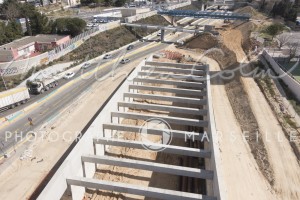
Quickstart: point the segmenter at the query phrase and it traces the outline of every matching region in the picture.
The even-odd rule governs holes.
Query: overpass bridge
[[[210,89],[209,66],[202,64],[193,65],[189,64],[154,62],[151,57],[146,60],[142,61],[123,83],[118,88],[98,114],[82,137],[56,171],[37,199],[42,200],[57,200],[66,195],[74,200],[82,200],[87,189],[104,190],[108,192],[115,192],[134,195],[167,200],[173,199],[178,200],[221,200],[224,194],[219,166],[220,166],[219,150],[212,107]],[[94,174],[100,171],[102,165],[118,167],[124,167],[130,169],[145,170],[154,173],[162,174],[166,177],[176,176],[181,188],[172,187],[168,184],[160,186],[161,181],[151,182],[151,175],[146,186],[140,178],[140,174],[129,175],[119,172],[126,177],[131,176],[135,181],[129,183],[123,182],[123,178],[114,181],[102,179]],[[139,158],[134,155],[127,158],[125,153],[120,156],[114,156],[113,147],[135,149],[139,152],[145,152],[140,155],[146,155],[154,149],[162,150],[156,152],[158,156],[162,154],[192,160],[197,163],[197,167],[191,165],[187,162],[175,164],[168,159],[164,159],[160,162],[145,157]],[[151,126],[143,126],[144,133],[161,138],[160,142],[154,144],[148,140],[129,139],[136,134],[141,134],[141,123],[128,123],[128,120],[136,120],[144,123],[154,118],[166,122],[171,127]],[[168,135],[172,136],[172,140],[169,144],[165,142]],[[106,171],[110,176],[114,176],[114,172]],[[171,134],[164,134],[171,130]]]
[[[185,10],[161,10],[157,13],[161,15],[166,15],[176,17],[184,17],[203,18],[221,19],[226,20],[243,20],[247,21],[250,19],[251,15],[247,14],[243,14],[227,12],[215,12],[203,11]]]
[[[121,25],[124,25],[130,27],[134,27],[148,29],[161,30],[161,35],[160,35],[162,43],[164,40],[165,31],[168,30],[175,32],[182,32],[195,34],[202,33],[205,31],[203,30],[194,29],[190,29],[179,27],[169,26],[165,26],[151,25],[143,24],[125,23],[121,23]]]

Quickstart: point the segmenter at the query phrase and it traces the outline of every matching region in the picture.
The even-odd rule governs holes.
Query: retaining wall
[[[269,55],[267,51],[264,50],[262,54],[264,56],[265,60],[269,62],[272,68],[278,75],[283,82],[287,85],[291,92],[295,95],[299,102],[300,100],[300,83],[296,81],[296,80],[283,70],[282,69],[274,59]]]

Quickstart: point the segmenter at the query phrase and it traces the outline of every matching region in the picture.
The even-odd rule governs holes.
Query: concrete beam
[[[180,107],[176,106],[172,106],[153,104],[142,103],[130,102],[118,102],[118,107],[127,107],[131,109],[151,110],[155,110],[168,112],[173,113],[180,113],[193,115],[202,116],[207,115],[207,110],[195,108]]]
[[[153,25],[139,24],[123,23],[120,24],[123,25],[131,27],[138,27],[148,29],[152,29],[159,30],[157,29],[165,30],[169,30],[178,32],[195,33],[200,33],[204,32],[199,30],[193,29],[188,29],[177,27],[160,26]]]
[[[153,77],[170,78],[183,80],[190,81],[205,82],[206,82],[206,77],[202,76],[189,75],[185,75],[173,74],[167,73],[151,72],[138,72],[139,77],[140,76],[149,77]]]
[[[110,138],[100,137],[96,139],[93,139],[94,144],[108,145],[115,146],[131,148],[138,149],[146,150],[150,151],[145,147],[150,147],[153,149],[162,149],[164,153],[174,154],[178,155],[194,157],[201,158],[211,158],[211,152],[207,150],[194,148],[184,147],[155,143],[146,143],[141,141],[137,141],[125,140]]]
[[[151,61],[147,61],[146,60],[145,65],[156,66],[167,66],[176,68],[187,69],[201,70],[208,71],[209,67],[209,66],[204,64],[200,65],[188,64],[176,63],[160,62]]]
[[[146,94],[128,93],[124,93],[124,98],[129,98],[146,99],[150,100],[167,101],[177,103],[182,103],[188,106],[185,107],[189,107],[190,104],[197,105],[207,105],[207,99],[188,98],[186,97],[169,96],[159,95]]]
[[[113,117],[128,119],[141,120],[145,120],[143,121],[153,118],[158,119],[162,119],[169,123],[170,124],[183,125],[188,126],[203,127],[207,127],[208,125],[208,121],[195,119],[183,118],[173,117],[158,115],[149,115],[137,113],[123,112],[111,112],[111,116],[113,120]]]
[[[86,162],[98,164],[109,165],[117,166],[122,167],[137,169],[145,170],[160,173],[171,174],[173,175],[190,177],[204,179],[208,179],[212,180],[213,178],[213,171],[207,170],[203,170],[195,168],[185,167],[158,163],[129,159],[119,158],[108,156],[85,155],[84,155],[82,157],[81,155],[82,162]]]
[[[137,195],[158,199],[168,200],[172,199],[173,200],[217,200],[216,198],[198,194],[183,192],[176,191],[157,188],[151,187],[144,187],[130,184],[126,183],[114,182],[99,180],[89,178],[75,177],[71,177],[73,178],[68,178],[66,181],[68,186],[80,186],[86,188],[92,188],[98,190],[103,190],[112,191]]]
[[[156,71],[161,71],[170,73],[170,72],[178,74],[184,74],[195,75],[204,76],[206,75],[206,71],[202,70],[188,69],[182,69],[170,67],[162,67],[146,66],[142,66],[141,69],[142,71],[145,70],[153,72]]]
[[[186,95],[191,96],[203,97],[207,95],[207,93],[204,89],[203,91],[189,89],[173,88],[168,88],[152,86],[148,86],[134,85],[130,84],[129,86],[129,90],[133,89],[134,90],[144,90],[153,91],[164,92],[173,93],[179,95]]]
[[[181,81],[175,81],[167,80],[157,79],[139,78],[134,78],[133,81],[134,82],[149,83],[156,84],[173,85],[179,87],[183,87],[192,88],[201,89],[206,88],[206,84],[204,83],[193,82]]]
[[[204,138],[204,134],[202,133],[191,132],[185,131],[176,130],[172,129],[171,131],[172,135],[173,138],[177,138],[186,140],[188,139],[200,141],[204,141],[205,137],[208,137],[206,134]],[[140,133],[141,127],[139,126],[135,126],[123,124],[116,124],[111,123],[107,124],[103,124],[103,127],[104,131],[107,130],[111,130],[122,131],[127,132]],[[148,128],[147,130],[147,134],[157,135],[161,136],[165,132],[169,131],[171,130],[163,129],[158,129]]]

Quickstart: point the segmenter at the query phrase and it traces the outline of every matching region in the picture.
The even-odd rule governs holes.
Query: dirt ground
[[[79,100],[76,105],[73,106],[64,113],[59,122],[55,122],[54,124],[43,129],[49,137],[44,138],[43,142],[35,142],[29,147],[32,151],[31,157],[26,158],[23,160],[16,159],[12,164],[13,165],[0,175],[0,189],[1,187],[0,199],[25,199],[29,197],[43,178],[49,171],[69,146],[78,133],[78,130],[82,130],[95,113],[104,102],[123,79],[124,75],[117,77],[114,79],[109,78],[103,82],[98,82],[93,85],[90,91]],[[63,136],[59,134],[59,140],[54,144],[47,139],[52,136],[56,136],[57,133],[61,133],[67,130],[70,132],[64,134],[65,138],[70,138],[70,141],[64,141],[61,137]],[[125,71],[129,71],[138,64],[142,60],[138,60],[129,65],[125,68],[121,68]],[[37,163],[38,160],[44,160],[41,162]],[[99,98],[99,94],[101,94],[101,98]],[[30,159],[34,157],[37,159]]]
[[[258,124],[259,130],[262,136],[268,155],[268,159],[270,163],[270,166],[274,172],[274,183],[273,188],[280,199],[293,199],[295,200],[300,198],[300,169],[298,161],[284,133],[267,101],[252,77],[241,77],[241,82],[246,93],[247,93],[251,108]],[[248,63],[247,57],[242,48],[242,34],[235,30],[232,30],[222,35],[225,45],[230,49],[236,53],[238,62],[241,63]]]
[[[220,142],[221,158],[224,163],[223,170],[224,181],[227,189],[229,199],[286,199],[295,200],[300,198],[300,172],[299,163],[283,130],[264,96],[252,77],[239,77],[227,82],[223,82],[223,80],[212,80],[212,86],[213,98],[217,130],[225,133],[232,132],[240,133],[235,137],[236,142],[230,145],[226,142]],[[226,55],[222,58],[219,54],[206,54],[210,57],[217,60],[213,61],[206,60],[207,63],[212,63],[211,66],[215,66],[215,70],[219,71],[217,64],[223,69],[231,69],[239,67],[232,58],[235,53],[237,64],[241,63],[248,64],[248,59],[243,48],[247,44],[250,31],[254,26],[251,24],[242,24],[234,29],[222,30],[220,40],[224,45],[218,46],[223,50],[227,48],[231,58],[228,59]],[[257,129],[258,133],[258,141],[253,141],[245,138],[241,133],[244,131],[248,131],[252,132]],[[235,165],[242,167],[236,170]],[[231,161],[231,163],[227,163],[227,159]],[[241,137],[240,141],[236,140]],[[220,96],[224,97],[221,100]],[[223,114],[226,113],[226,118]],[[252,170],[256,171],[249,173]],[[251,49],[249,47],[246,51]]]

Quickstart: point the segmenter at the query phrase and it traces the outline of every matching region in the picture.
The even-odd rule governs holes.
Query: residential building
[[[70,36],[64,35],[38,35],[34,36],[30,36],[19,39],[7,44],[0,46],[0,62],[8,62],[14,60],[19,60],[25,58],[31,57],[35,55],[39,54],[42,52],[48,51],[60,45],[64,44],[70,40]]]

